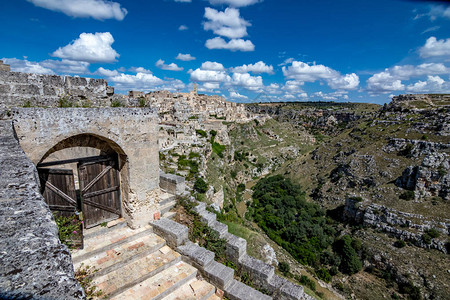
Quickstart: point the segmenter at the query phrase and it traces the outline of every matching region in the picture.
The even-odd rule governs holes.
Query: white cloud
[[[173,0],[176,2],[180,2],[189,3],[193,1],[191,0]]]
[[[279,64],[278,66],[285,66],[292,63],[294,60],[294,58],[288,58],[284,60],[284,62]]]
[[[78,1],[70,0],[26,0],[37,6],[51,10],[61,12],[69,16],[74,17],[88,18],[91,17],[98,20],[113,19],[121,21],[127,14],[127,10],[121,7],[119,3],[110,1],[100,0],[76,0]]]
[[[214,82],[204,82],[202,86],[206,89],[210,91],[212,91],[220,88],[220,83]]]
[[[243,7],[255,4],[263,1],[261,0],[209,0],[210,4],[213,5],[219,5],[223,4],[235,7]]]
[[[116,76],[109,77],[109,81],[113,82],[115,87],[119,90],[138,90],[147,91],[152,89],[159,85],[163,85],[164,81],[157,77],[151,74],[145,73],[138,73],[134,75],[122,73]]]
[[[47,59],[49,60],[42,61],[40,64],[44,67],[49,68],[53,70],[58,73],[67,74],[88,74],[90,73],[89,68],[90,63],[79,61],[75,61],[63,59],[64,60],[55,60]]]
[[[225,71],[204,70],[200,69],[196,69],[190,73],[190,77],[192,81],[205,82],[226,82],[231,80],[229,76],[227,75]]]
[[[185,54],[179,53],[176,58],[177,59],[183,61],[191,61],[197,59],[194,57],[190,55],[192,54]]]
[[[450,8],[449,6],[439,5],[432,5],[429,13],[428,14],[428,15],[432,21],[440,17],[450,19]]]
[[[219,37],[215,37],[217,38],[210,39],[206,41],[205,46],[209,49],[224,49],[234,51],[244,51],[242,52],[254,51],[255,47],[253,43],[249,40],[237,39],[233,39],[228,42],[227,42],[223,39]]]
[[[354,73],[342,75],[337,71],[333,69],[323,65],[315,65],[317,64],[310,65],[306,63],[299,61],[292,61],[290,66],[282,68],[284,76],[289,79],[293,79],[300,82],[314,82],[318,80],[325,80],[331,88],[336,89],[356,89],[359,84],[359,77]]]
[[[13,71],[20,72],[28,73],[45,74],[54,74],[58,73],[65,74],[89,74],[89,63],[85,62],[72,61],[68,60],[54,60],[50,59],[39,62],[31,62],[26,59],[22,60],[14,58],[3,58],[6,64],[10,64]]]
[[[429,38],[428,38],[424,46],[420,48],[419,52],[420,52],[421,57],[428,58],[428,57],[445,56],[450,56],[450,38],[446,39],[438,40],[434,37],[433,36]]]
[[[96,73],[97,73],[103,76],[108,77],[118,76],[119,74],[120,73],[116,70],[113,70],[105,69],[102,67],[101,67],[97,69]]]
[[[428,76],[426,81],[419,81],[413,84],[408,85],[405,89],[409,92],[418,93],[434,93],[438,92],[442,93],[446,93],[450,92],[450,82],[447,82],[440,77],[438,76]]]
[[[343,76],[337,76],[339,77],[329,79],[328,82],[329,86],[333,89],[341,89],[350,90],[355,89],[359,86],[360,80],[359,82],[359,77],[354,73],[350,74],[347,74]]]
[[[290,94],[298,93],[302,93],[304,92],[301,87],[302,86],[304,85],[304,82],[302,82],[294,80],[289,80],[287,81],[286,81],[284,86],[281,88],[285,91]]]
[[[252,91],[258,90],[264,87],[262,77],[260,76],[252,76],[248,73],[233,73],[232,77],[232,81],[231,84],[233,85],[242,87],[249,90],[254,90]]]
[[[59,58],[93,63],[97,63],[101,62],[105,63],[114,62],[120,55],[110,46],[113,44],[114,40],[113,36],[108,32],[102,33],[84,33],[80,34],[79,38],[73,41],[64,47],[58,49],[51,55]]]
[[[368,88],[369,92],[380,93],[387,93],[402,90],[406,87],[402,84],[401,80],[395,78],[390,74],[388,70],[375,74],[367,80]]]
[[[230,98],[234,99],[238,99],[247,100],[248,98],[247,96],[237,93],[239,92],[231,91],[229,97],[230,95]]]
[[[313,94],[315,97],[320,98],[324,100],[332,101],[341,99],[342,100],[348,100],[349,98],[346,92],[338,92],[328,93],[324,93],[321,91],[320,91]]]
[[[231,39],[240,38],[247,36],[247,27],[252,25],[249,22],[240,17],[239,10],[234,8],[226,8],[223,12],[216,10],[212,8],[206,7],[204,17],[209,20],[203,23],[204,30],[212,30],[214,34],[227,37]]]
[[[143,73],[152,74],[152,71],[149,70],[144,68],[145,67],[133,67],[129,69],[131,70],[130,71],[137,73]]]
[[[257,74],[264,73],[273,74],[273,66],[269,65],[271,66],[266,65],[263,61],[259,61],[258,63],[246,65],[245,63],[244,65],[233,68],[232,69],[233,72],[238,73],[246,73],[250,72],[257,73]]]
[[[180,31],[184,31],[188,30],[188,27],[185,25],[180,25],[178,29]]]
[[[270,94],[279,94],[281,93],[280,86],[281,85],[274,83],[272,83],[268,86],[266,86],[266,92]]]
[[[161,59],[160,59],[154,64],[159,68],[164,70],[177,71],[182,71],[183,69],[183,68],[176,65],[175,63],[165,64],[165,61]]]
[[[402,82],[402,80],[409,80],[415,77],[438,75],[450,75],[450,69],[441,63],[425,63],[417,66],[410,65],[396,66],[386,69],[382,72],[375,74],[367,80],[368,90],[373,93],[388,93],[390,92],[404,90],[405,86]],[[420,88],[421,81],[419,81],[417,88]],[[439,93],[439,90],[435,91]],[[432,86],[428,84],[427,86]]]
[[[225,70],[224,66],[220,63],[207,61],[203,63],[202,64],[200,68],[202,70],[220,71],[224,71]]]
[[[11,70],[15,72],[31,73],[42,74],[54,74],[54,71],[48,68],[42,66],[37,62],[32,62],[25,59],[23,60],[18,59],[14,58],[2,58],[3,62],[11,66]]]

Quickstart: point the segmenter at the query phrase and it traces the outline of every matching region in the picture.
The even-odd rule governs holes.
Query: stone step
[[[168,193],[164,193],[158,197],[160,198],[159,204],[160,206],[164,206],[166,204],[170,202],[176,201],[176,195],[175,195]]]
[[[161,215],[163,215],[168,212],[174,207],[175,207],[176,203],[177,203],[175,199],[174,201],[171,201],[163,205],[160,205],[159,210],[160,208]]]
[[[106,223],[105,226],[96,226],[92,228],[88,229],[85,229],[83,233],[83,237],[85,241],[88,239],[102,235],[104,235],[110,233],[110,232],[123,227],[127,226],[127,222],[124,218],[120,218]]]
[[[109,297],[113,297],[122,293],[133,286],[142,284],[150,278],[157,277],[159,273],[173,266],[181,261],[181,255],[170,249],[167,245],[157,251],[123,266],[119,269],[113,271],[102,276],[94,278],[92,282],[93,284],[103,291],[103,295]]]
[[[163,271],[151,277],[113,297],[109,300],[127,300],[131,299],[136,300],[150,299],[157,300],[163,299],[183,285],[195,278],[197,274],[197,270],[193,267],[181,261]]]
[[[82,265],[91,267],[98,270],[93,277],[99,277],[122,267],[128,264],[134,260],[136,260],[148,255],[162,248],[165,244],[165,240],[152,233],[151,234],[144,236],[123,244],[119,245],[112,249],[100,253],[94,256],[92,256],[80,262],[74,264],[74,268],[77,269]]]
[[[169,219],[173,219],[176,215],[176,212],[170,211],[165,213],[164,213],[162,217]]]
[[[208,300],[222,300],[222,298],[214,294],[207,299]]]
[[[194,279],[180,287],[167,296],[161,300],[206,300],[210,298],[210,297],[215,294],[216,287],[203,280]]]
[[[148,225],[134,230],[128,227],[124,227],[115,229],[111,231],[104,235],[87,239],[84,242],[84,248],[79,250],[73,250],[71,254],[73,263],[75,264],[82,261],[106,251],[114,248],[122,244],[127,243],[141,237],[151,234],[153,231],[152,226]]]

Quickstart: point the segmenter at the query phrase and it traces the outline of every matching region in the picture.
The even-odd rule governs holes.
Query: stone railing
[[[85,299],[84,291],[74,278],[74,271],[69,250],[58,238],[58,228],[48,207],[40,193],[37,172],[35,166],[26,156],[16,140],[11,120],[2,120],[2,113],[0,113],[0,250],[0,299]]]
[[[200,215],[202,221],[206,224],[222,238],[226,239],[225,250],[226,258],[234,263],[244,272],[248,274],[256,288],[266,291],[270,296],[264,294],[234,279],[234,270],[219,263],[214,260],[215,254],[189,241],[188,236],[188,228],[173,221],[163,218],[152,223],[154,232],[166,239],[167,243],[172,247],[176,247],[183,256],[186,261],[196,267],[206,279],[224,291],[225,296],[233,300],[266,299],[280,299],[284,300],[299,299],[314,299],[305,293],[303,287],[294,284],[287,280],[276,275],[274,267],[252,257],[246,254],[246,248],[247,244],[246,240],[229,233],[227,225],[217,222],[215,214],[207,211],[205,203],[201,203],[193,209]]]

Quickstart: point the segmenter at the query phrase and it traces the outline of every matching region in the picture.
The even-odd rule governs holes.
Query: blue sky
[[[324,100],[383,103],[388,102],[391,96],[404,93],[450,93],[450,6],[447,2],[392,0],[367,1],[363,0],[144,0],[133,1],[79,0],[0,0],[0,16],[3,25],[0,29],[0,58],[10,65],[14,71],[105,78],[120,94],[132,89],[146,91],[165,89],[188,92],[197,81],[201,93],[224,95],[228,100],[239,102],[266,101],[315,101]]]

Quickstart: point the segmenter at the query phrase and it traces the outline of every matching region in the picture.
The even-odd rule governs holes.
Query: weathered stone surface
[[[179,252],[185,256],[187,256],[193,263],[194,261],[194,266],[198,267],[202,269],[207,265],[211,263],[214,259],[215,255],[214,253],[189,241],[185,244],[177,248]]]
[[[246,254],[247,241],[246,240],[229,233],[227,233],[226,235],[225,233],[226,245],[225,252],[228,259],[235,263],[239,263],[240,261]]]
[[[259,260],[247,255],[243,255],[245,256],[241,259],[241,265],[243,269],[251,278],[254,284],[260,287],[264,287],[274,274],[275,270],[273,266],[266,264]]]
[[[185,178],[181,176],[179,176],[172,174],[168,174],[161,172],[160,173],[160,186],[163,190],[175,195],[180,195],[184,193],[185,191]]]
[[[88,78],[52,75],[46,75],[11,72],[0,63],[0,85],[6,85],[10,89],[0,89],[0,96],[2,100],[0,103],[0,107],[13,107],[22,106],[28,103],[33,106],[57,107],[61,99],[71,102],[75,105],[84,105],[88,104],[97,107],[101,107],[110,106],[111,89],[109,89],[106,81],[102,79],[92,79]]]
[[[183,244],[188,241],[188,228],[185,226],[166,218],[162,218],[159,220],[155,221],[151,224],[153,227],[154,232],[162,237],[166,240],[168,245],[175,248]]]
[[[234,274],[234,270],[226,266],[215,261],[213,261],[205,267],[203,271],[206,276],[209,280],[211,282],[215,285],[221,289],[224,289],[230,285],[233,279]]]
[[[0,120],[0,250],[0,299],[81,299],[85,297],[82,289],[74,277],[74,271],[69,251],[66,246],[61,244],[58,238],[58,230],[51,213],[42,196],[40,195],[36,169],[30,160],[24,154],[15,138],[11,121]]]
[[[225,289],[225,294],[229,299],[236,300],[266,300],[271,299],[273,298],[260,292],[238,281],[234,280],[233,281],[229,287]]]

